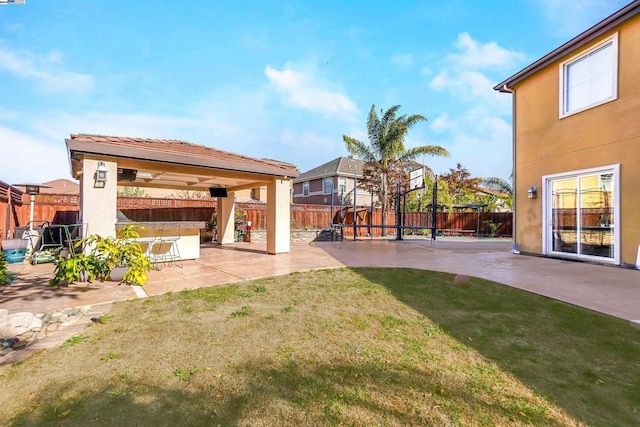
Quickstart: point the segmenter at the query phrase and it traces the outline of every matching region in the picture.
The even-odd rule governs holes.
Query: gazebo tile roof
[[[105,146],[141,149],[148,152],[165,153],[170,155],[185,156],[199,160],[205,159],[232,164],[238,164],[253,168],[267,168],[271,170],[280,170],[283,175],[295,176],[299,174],[296,166],[290,163],[269,159],[251,157],[222,150],[215,148],[179,140],[111,136],[88,134],[71,134],[70,141],[94,143]]]

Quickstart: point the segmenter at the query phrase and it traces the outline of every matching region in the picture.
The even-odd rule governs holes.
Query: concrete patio
[[[400,267],[435,270],[480,277],[630,321],[632,325],[640,326],[640,271],[607,266],[512,254],[510,241],[494,241],[466,239],[462,241],[439,240],[433,245],[429,240],[401,241],[371,240],[311,243],[291,243],[291,252],[274,256],[266,253],[265,243],[239,243],[228,246],[206,245],[202,247],[200,259],[183,263],[182,267],[171,265],[149,272],[149,282],[142,288],[108,282],[81,283],[63,287],[48,287],[54,268],[53,264],[30,265],[26,263],[10,264],[10,271],[18,276],[11,285],[0,287],[0,308],[10,312],[50,313],[68,308],[87,307],[88,311],[84,316],[34,344],[0,358],[0,367],[7,366],[40,350],[57,346],[83,330],[90,321],[110,310],[113,302],[192,289],[310,270],[345,267]]]
[[[438,240],[433,248],[429,240],[406,240],[401,242],[381,240],[305,243],[292,243],[290,253],[275,255],[266,254],[264,242],[238,243],[229,246],[203,245],[199,260],[183,262],[182,268],[168,264],[158,271],[151,271],[143,295],[155,295],[301,271],[348,266],[353,267],[402,267],[435,270],[480,277],[628,320],[640,319],[640,271],[600,265],[512,254],[510,241],[499,241],[466,239],[461,241]],[[30,264],[10,264],[10,270],[18,275],[16,282],[0,289],[0,307],[10,311],[48,312],[64,308],[99,304],[139,297],[133,287],[109,282],[97,282],[52,288],[46,285],[55,267],[51,264],[32,266]]]

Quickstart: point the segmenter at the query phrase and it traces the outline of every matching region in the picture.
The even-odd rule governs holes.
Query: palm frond
[[[379,143],[380,125],[380,121],[376,112],[375,108],[375,104],[373,104],[369,113],[367,124],[368,137],[371,147],[378,151]]]
[[[388,124],[389,123],[396,120],[396,114],[399,109],[402,105],[396,105],[391,107],[385,112],[381,110],[382,116],[381,122],[384,124]]]
[[[446,157],[450,157],[449,152],[444,148],[439,146],[429,145],[425,145],[423,146],[413,147],[405,151],[404,152],[400,160],[404,161],[407,160],[413,160],[421,155],[436,156]]]
[[[376,153],[372,152],[372,151],[368,145],[361,141],[350,137],[346,135],[343,135],[343,139],[345,143],[347,150],[353,155],[357,157],[366,162],[376,161]]]
[[[428,121],[427,117],[424,116],[419,114],[415,114],[410,116],[403,120],[403,121],[408,129],[412,127],[416,124],[420,122],[424,122]]]
[[[497,177],[491,177],[483,179],[482,184],[486,187],[490,189],[502,192],[510,195],[513,194],[513,188],[511,184],[507,181],[501,178]]]

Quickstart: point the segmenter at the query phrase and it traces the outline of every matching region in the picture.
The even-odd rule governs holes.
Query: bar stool
[[[161,269],[158,264],[167,263],[176,265],[182,269],[182,265],[178,242],[180,238],[180,224],[162,224],[157,237],[152,244],[151,249],[151,260],[157,269]]]
[[[154,242],[158,239],[157,233],[158,233],[156,224],[143,226],[145,228],[138,233],[142,235],[134,240],[139,243],[142,249],[149,261],[153,263],[153,255],[152,251]]]

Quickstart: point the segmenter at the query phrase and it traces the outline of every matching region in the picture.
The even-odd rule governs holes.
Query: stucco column
[[[217,240],[218,244],[228,244],[234,242],[234,234],[235,196],[234,192],[228,192],[228,197],[217,197]]]
[[[95,178],[99,160],[93,159],[83,158],[82,163],[82,170],[80,190],[80,212],[82,223],[87,224],[87,234],[97,234],[104,237],[115,237],[115,227],[117,207],[117,163],[113,162],[103,161],[107,170],[106,181],[103,188],[100,183],[96,183]]]
[[[274,179],[271,183],[267,184],[267,252],[271,254],[286,253],[290,252],[290,191],[291,185],[289,179]]]

